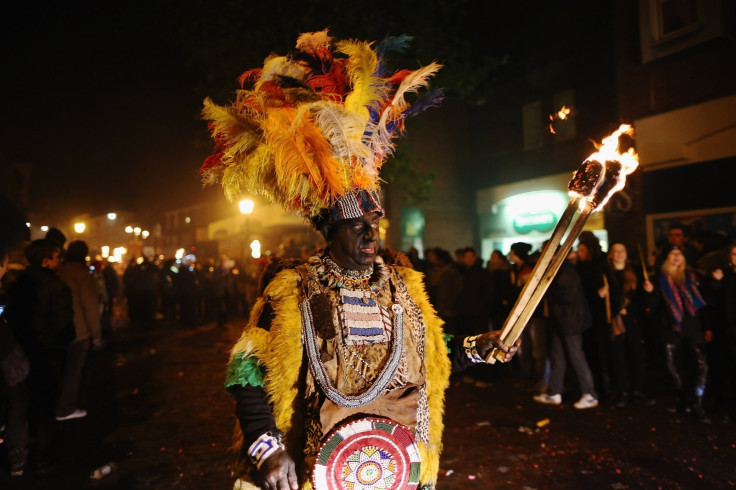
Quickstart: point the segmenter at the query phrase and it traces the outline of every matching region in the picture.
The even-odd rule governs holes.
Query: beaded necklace
[[[349,408],[359,407],[373,401],[384,392],[392,380],[399,366],[403,353],[403,306],[397,302],[392,305],[393,323],[388,317],[387,311],[381,322],[383,327],[392,326],[391,331],[385,333],[385,328],[378,332],[378,326],[369,323],[364,327],[358,322],[351,322],[349,318],[352,313],[361,316],[361,308],[380,308],[375,294],[386,284],[391,272],[378,257],[373,268],[366,271],[345,271],[328,258],[313,257],[309,262],[308,282],[312,283],[317,282],[332,289],[337,289],[341,299],[337,305],[341,334],[338,347],[347,366],[351,367],[366,383],[370,383],[363,374],[368,362],[356,352],[348,352],[347,343],[359,341],[360,337],[369,338],[373,335],[391,335],[390,353],[388,361],[366,392],[356,395],[347,395],[338,390],[330,378],[322,361],[308,293],[305,300],[300,303],[304,341],[311,371],[316,381],[329,400],[341,406]],[[357,366],[349,361],[348,354],[353,354],[361,365]],[[319,288],[319,284],[308,284],[308,290],[314,292]],[[359,311],[351,311],[350,307],[356,307]]]

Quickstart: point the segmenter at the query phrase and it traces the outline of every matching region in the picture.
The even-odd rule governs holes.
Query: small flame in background
[[[561,109],[554,114],[549,115],[550,124],[549,125],[549,129],[552,134],[556,134],[556,131],[554,129],[554,123],[556,119],[562,120],[566,120],[571,113],[571,109],[563,105]]]
[[[618,163],[621,167],[616,184],[611,189],[595,210],[601,210],[608,201],[612,195],[624,188],[626,181],[626,176],[635,171],[639,164],[638,155],[633,147],[634,128],[628,124],[622,124],[615,132],[602,140],[602,145],[595,144],[598,151],[589,156],[586,161],[595,161],[601,164],[602,170],[597,189],[606,178],[606,173],[614,162]],[[620,139],[624,134],[632,139],[632,143],[625,152],[621,153],[619,149],[620,143]],[[592,199],[593,196],[583,196],[583,199]]]

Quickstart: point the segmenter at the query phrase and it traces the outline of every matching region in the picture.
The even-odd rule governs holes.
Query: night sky
[[[0,150],[6,162],[21,162],[33,164],[30,209],[44,213],[68,214],[78,212],[97,214],[117,209],[138,209],[140,201],[145,200],[154,208],[177,202],[178,198],[199,189],[197,168],[207,148],[196,148],[197,131],[203,131],[198,115],[202,97],[195,92],[196,78],[185,66],[184,54],[174,44],[166,42],[157,28],[161,22],[160,12],[125,6],[126,2],[100,2],[92,6],[67,7],[67,2],[45,3],[28,2],[26,6],[13,5],[10,11],[4,7],[2,14],[2,133]]]
[[[236,87],[236,78],[243,70],[258,66],[271,50],[282,54],[293,47],[298,33],[328,27],[336,38],[380,39],[387,34],[414,34],[412,61],[420,65],[436,59],[446,65],[436,80],[451,93],[474,102],[504,69],[512,73],[519,53],[543,49],[556,25],[540,1],[535,9],[525,5],[498,5],[494,2],[464,0],[344,2],[275,0],[264,4],[237,0],[204,1],[151,0],[144,2],[99,2],[77,1],[5,2],[0,9],[0,52],[2,59],[0,117],[0,161],[32,164],[29,208],[51,223],[84,212],[94,215],[122,209],[155,216],[158,212],[217,195],[218,189],[201,190],[198,168],[211,148],[200,112],[203,98],[209,95],[223,104]],[[571,3],[567,8],[569,25],[584,25],[573,16],[591,14]]]

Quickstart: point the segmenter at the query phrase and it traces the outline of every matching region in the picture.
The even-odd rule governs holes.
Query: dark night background
[[[386,35],[409,34],[415,37],[403,66],[417,66],[436,59],[446,66],[433,84],[444,88],[449,96],[475,109],[482,120],[485,98],[495,86],[517,75],[532,52],[543,58],[554,46],[549,40],[573,37],[583,40],[601,30],[606,11],[577,1],[555,6],[542,2],[499,3],[467,0],[437,1],[312,2],[188,1],[158,0],[147,2],[6,2],[0,11],[0,32],[2,49],[0,161],[32,165],[29,210],[59,221],[81,212],[95,215],[124,208],[146,216],[220,192],[216,189],[201,190],[197,169],[210,148],[206,127],[199,117],[202,100],[207,95],[224,104],[235,89],[237,76],[246,69],[258,66],[271,51],[282,54],[293,48],[298,33],[329,27],[333,37],[379,40]],[[590,63],[594,53],[586,53],[586,42],[579,42],[580,57]]]

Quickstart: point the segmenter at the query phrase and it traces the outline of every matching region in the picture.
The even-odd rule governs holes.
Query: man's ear
[[[319,231],[322,235],[328,244],[329,244],[331,237],[332,225],[328,224],[326,224],[321,227],[320,227]]]

